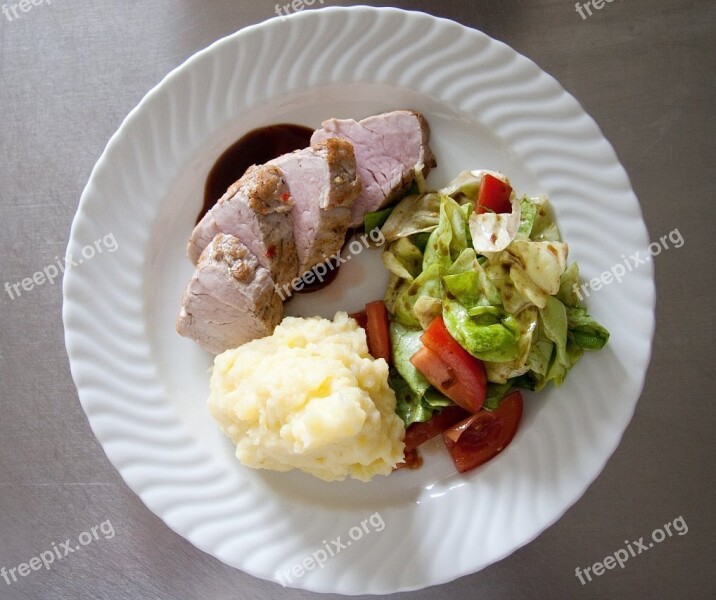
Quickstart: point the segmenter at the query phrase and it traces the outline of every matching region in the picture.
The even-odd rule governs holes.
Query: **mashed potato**
[[[388,364],[382,359],[374,360],[368,352],[364,331],[344,313],[337,313],[333,322],[320,318],[309,319],[286,317],[271,336],[253,341],[216,356],[211,381],[210,411],[224,432],[236,445],[236,456],[245,466],[283,471],[297,468],[326,481],[343,480],[347,475],[366,482],[376,475],[388,475],[394,466],[403,459],[405,429],[401,419],[395,413],[396,398],[388,383]]]

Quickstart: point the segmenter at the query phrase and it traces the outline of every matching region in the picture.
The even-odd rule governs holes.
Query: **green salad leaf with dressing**
[[[434,388],[410,360],[422,346],[421,335],[437,317],[442,317],[446,330],[469,354],[483,362],[487,378],[486,410],[494,409],[513,388],[540,390],[550,382],[560,386],[571,368],[578,362],[585,350],[599,350],[608,342],[609,332],[590,316],[577,295],[579,272],[576,262],[568,263],[568,246],[562,239],[547,197],[517,197],[504,176],[490,171],[464,171],[449,186],[437,191],[417,190],[392,208],[366,215],[366,224],[382,223],[381,231],[387,243],[382,259],[391,276],[384,301],[390,314],[390,336],[393,360],[391,383],[398,400],[397,412],[407,425],[426,421],[452,402]],[[493,206],[475,203],[486,175],[509,190],[509,196]]]

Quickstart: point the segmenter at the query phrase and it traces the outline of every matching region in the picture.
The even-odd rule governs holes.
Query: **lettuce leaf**
[[[439,222],[437,227],[432,233],[426,246],[423,261],[423,270],[435,265],[439,265],[446,271],[467,247],[468,230],[464,214],[459,204],[449,197],[443,196],[441,200]]]
[[[540,326],[537,338],[531,346],[527,361],[529,367],[529,371],[539,376],[544,377],[548,372],[554,348],[554,343],[549,340],[543,333]]]
[[[422,268],[423,254],[418,247],[413,244],[410,238],[401,238],[390,244],[382,254],[382,259],[385,267],[393,274],[401,278],[411,281],[420,274]]]
[[[485,361],[484,365],[486,370],[488,381],[497,384],[504,384],[510,379],[522,375],[531,369],[528,361],[538,327],[539,312],[536,308],[531,306],[524,309],[514,316],[520,328],[518,343],[519,353],[518,357],[511,361],[505,362],[495,362]]]
[[[577,293],[579,286],[580,279],[578,266],[575,261],[569,265],[560,278],[560,283],[558,292],[556,296],[566,307],[576,307],[580,305],[580,299]]]
[[[440,300],[442,297],[441,266],[436,264],[421,272],[419,276],[412,281],[400,280],[392,286],[390,281],[386,297],[386,303],[396,319],[402,324],[408,327],[419,328],[421,324],[414,311],[416,301],[420,298],[426,296]]]
[[[499,384],[493,383],[488,383],[487,388],[487,394],[484,405],[485,409],[492,411],[497,409],[502,399],[509,393],[513,386],[513,382],[509,381],[508,382]]]
[[[499,268],[503,270],[502,277],[507,278],[517,292],[531,303],[540,308],[544,308],[548,297],[558,293],[562,274],[566,269],[566,263],[568,248],[566,244],[559,242],[536,242],[521,240],[515,240],[506,250],[489,258],[491,268],[490,273],[495,277],[499,277]],[[505,307],[512,312],[517,312],[513,303],[506,302]],[[511,288],[505,286],[502,292],[503,302],[506,298],[506,294]],[[518,296],[514,296],[518,300],[523,300]]]
[[[445,407],[454,405],[454,403],[437,390],[431,386],[424,395],[424,400],[426,404],[432,408],[437,409],[441,409]]]
[[[419,338],[424,331],[407,328],[395,321],[390,322],[390,337],[392,350],[393,364],[399,374],[414,393],[422,397],[430,386],[426,378],[411,364],[410,359],[423,345]]]
[[[536,209],[536,212],[529,238],[535,241],[561,241],[561,235],[555,221],[552,209],[548,200],[545,196],[542,196],[531,199]]]
[[[472,213],[469,218],[469,228],[473,246],[477,252],[482,254],[498,252],[508,247],[515,239],[520,227],[521,219],[521,205],[513,191],[510,200],[512,207],[511,213],[496,213],[492,212],[478,213]]]
[[[479,303],[481,296],[479,286],[479,274],[473,271],[468,271],[458,274],[444,276],[443,280],[446,290],[465,307],[474,307]]]
[[[514,316],[506,315],[486,323],[480,323],[470,316],[467,309],[457,300],[447,298],[443,299],[443,316],[446,327],[451,335],[458,343],[475,357],[485,361],[504,362],[515,360],[519,355],[520,326]]]
[[[407,196],[396,205],[380,230],[388,243],[410,235],[421,232],[431,232],[438,226],[441,201],[442,196],[437,192]]]
[[[416,394],[399,374],[395,370],[391,370],[389,378],[389,384],[395,393],[396,397],[396,412],[403,421],[406,427],[416,422],[424,422],[429,420],[433,415],[435,410],[428,405],[425,401],[422,395]]]
[[[534,201],[530,198],[526,196],[521,199],[520,203],[521,213],[519,227],[517,234],[516,239],[530,239],[530,235],[532,230],[537,211],[537,207]]]
[[[444,195],[449,196],[459,201],[464,200],[468,200],[473,203],[478,193],[480,183],[483,175],[487,171],[462,171],[450,184],[439,191]]]
[[[434,319],[442,314],[442,303],[440,299],[424,295],[417,298],[413,307],[413,312],[423,330],[427,329]]]
[[[569,332],[575,344],[582,349],[591,350],[598,350],[604,347],[610,336],[609,332],[595,320],[589,316],[586,309],[581,307],[570,307],[566,309]]]
[[[568,327],[566,310],[564,304],[554,297],[549,297],[544,307],[539,309],[542,327],[546,338],[553,342],[556,352],[555,356],[557,361],[562,367],[567,368],[571,367],[571,362],[567,352],[567,339]]]
[[[475,304],[502,306],[502,301],[497,289],[488,276],[472,248],[466,248],[448,270],[443,280],[448,291],[454,295],[466,308],[471,309]]]
[[[509,262],[502,262],[502,253],[487,262],[483,268],[485,274],[497,296],[497,300],[490,303],[495,304],[502,305],[507,312],[515,314],[527,307],[531,305],[530,300],[519,291],[517,289],[510,276],[511,272],[511,266]]]
[[[375,211],[367,212],[364,216],[364,226],[366,232],[372,232],[373,229],[382,227],[395,208],[393,206]]]

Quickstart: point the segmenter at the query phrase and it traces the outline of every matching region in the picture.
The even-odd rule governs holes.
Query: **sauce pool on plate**
[[[197,218],[197,224],[225,193],[229,186],[241,178],[250,166],[263,164],[284,154],[308,147],[314,130],[300,125],[284,123],[254,129],[246,134],[222,153],[208,174],[205,185],[203,206]],[[322,281],[309,276],[307,282],[304,278],[303,286],[298,286],[294,293],[309,293],[317,291],[329,285],[338,274],[339,265],[329,260],[328,271]]]
[[[238,180],[250,166],[263,164],[284,154],[309,146],[313,129],[304,126],[292,124],[277,124],[255,129],[246,134],[222,153],[208,174],[205,186],[203,206],[197,218],[197,224],[225,193],[229,186]]]

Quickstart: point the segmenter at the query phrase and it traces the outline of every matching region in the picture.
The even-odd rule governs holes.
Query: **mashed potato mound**
[[[283,471],[296,468],[326,481],[343,480],[347,475],[366,482],[376,475],[388,475],[396,464],[403,460],[405,428],[395,411],[396,398],[388,383],[388,364],[382,359],[375,360],[369,355],[364,331],[346,313],[338,312],[334,319],[286,317],[271,336],[253,341],[218,355],[215,360],[211,381],[210,411],[224,432],[236,445],[236,456],[245,466]]]

